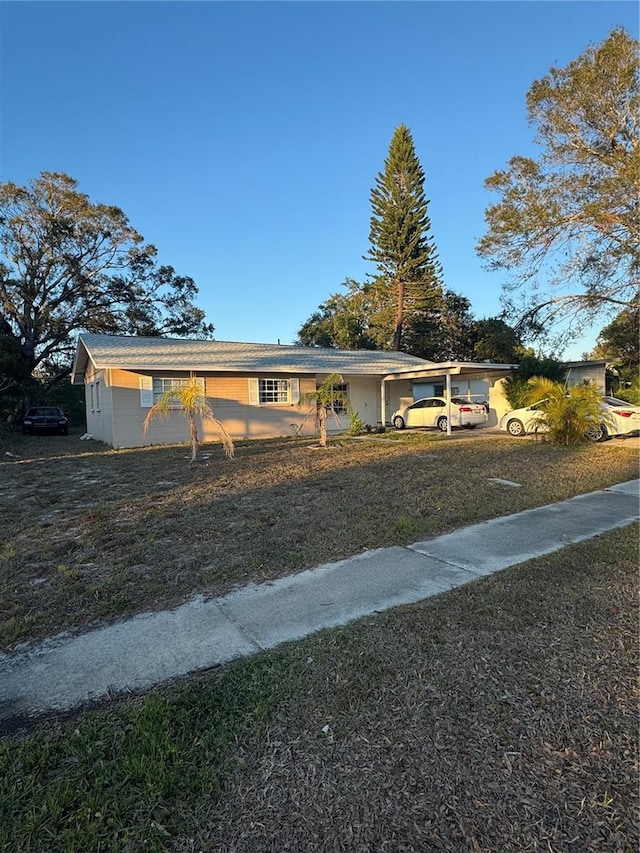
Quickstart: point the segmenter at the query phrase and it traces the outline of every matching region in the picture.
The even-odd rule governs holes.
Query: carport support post
[[[452,432],[451,427],[451,374],[447,371],[445,378],[446,386],[447,408],[447,435],[451,436]]]
[[[385,391],[386,387],[384,378],[382,378],[380,383],[381,395],[381,421],[382,427],[386,427],[386,414]]]

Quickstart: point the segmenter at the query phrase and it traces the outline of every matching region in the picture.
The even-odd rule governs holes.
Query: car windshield
[[[28,416],[60,416],[61,412],[60,409],[52,407],[40,407],[36,408],[29,409]]]
[[[613,397],[605,396],[603,398],[603,402],[612,407],[617,408],[628,408],[633,405],[628,402]]]

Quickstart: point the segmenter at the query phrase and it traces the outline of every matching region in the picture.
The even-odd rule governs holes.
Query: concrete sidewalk
[[[63,711],[124,692],[148,688],[165,680],[219,664],[398,605],[416,602],[492,573],[633,522],[640,517],[640,480],[636,480],[553,504],[475,525],[410,546],[380,549],[260,585],[250,585],[224,597],[206,601],[201,596],[172,611],[144,614],[76,636],[60,634],[15,655],[0,655],[0,720],[35,715],[47,711]]]

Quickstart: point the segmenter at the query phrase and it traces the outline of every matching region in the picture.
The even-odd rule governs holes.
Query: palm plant
[[[189,382],[182,386],[163,393],[149,411],[144,421],[143,430],[146,435],[153,420],[157,418],[166,418],[177,410],[181,410],[185,417],[188,425],[191,448],[191,456],[190,465],[196,461],[200,444],[197,423],[198,418],[210,420],[215,423],[226,455],[232,459],[234,455],[234,447],[233,442],[221,422],[216,418],[212,409],[207,402],[202,385],[195,376],[191,375]]]
[[[300,398],[299,405],[310,402],[315,404],[316,410],[317,425],[320,433],[319,444],[323,448],[327,446],[327,413],[331,411],[335,412],[334,405],[348,405],[348,399],[346,393],[335,388],[343,383],[343,377],[337,373],[331,373],[314,392],[305,392]]]
[[[568,388],[562,383],[539,377],[532,377],[528,382],[527,403],[540,402],[541,425],[548,440],[555,444],[564,445],[578,444],[590,440],[599,440],[607,435],[607,428],[612,425],[612,417],[602,405],[602,393],[593,385],[578,385]]]

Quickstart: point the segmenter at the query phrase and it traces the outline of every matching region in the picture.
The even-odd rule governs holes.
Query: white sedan
[[[588,436],[596,441],[605,441],[612,435],[627,436],[640,433],[640,408],[620,399],[608,396],[603,396],[602,401],[603,410],[606,414],[606,422],[600,423]],[[509,411],[500,419],[499,428],[507,432],[514,437],[545,431],[544,408],[545,400],[537,402],[530,406]]]
[[[448,400],[439,396],[420,399],[409,405],[396,411],[392,416],[392,422],[394,427],[399,430],[411,427],[436,428],[443,432],[447,432],[448,410]],[[475,403],[457,397],[451,399],[451,427],[459,427],[474,428],[479,424],[484,424],[487,420],[487,410],[483,404]]]
[[[603,396],[603,403],[613,420],[611,424],[611,433],[620,436],[629,436],[633,434],[640,434],[640,406],[633,405],[627,402],[611,396]]]
[[[547,400],[541,400],[527,407],[512,410],[503,415],[499,422],[499,429],[507,432],[514,437],[518,437],[527,434],[533,434],[539,431],[545,431],[546,428],[544,420],[544,406]]]

